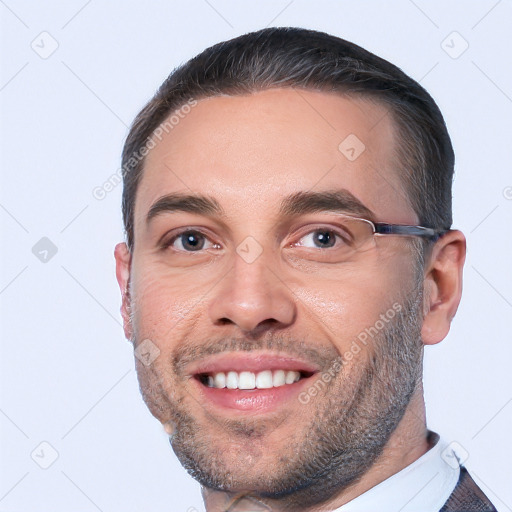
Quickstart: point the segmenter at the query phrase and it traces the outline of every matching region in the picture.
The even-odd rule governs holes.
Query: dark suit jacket
[[[446,502],[439,512],[497,512],[496,509],[471,477],[465,467],[461,465],[460,470],[460,476],[456,486]]]

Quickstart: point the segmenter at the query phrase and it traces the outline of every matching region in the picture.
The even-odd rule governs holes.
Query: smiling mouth
[[[199,373],[194,376],[202,385],[208,388],[236,390],[243,390],[248,391],[260,389],[269,389],[292,385],[301,380],[309,378],[316,372],[301,370],[290,370],[279,369],[275,370],[263,370],[258,372],[244,371],[233,371],[235,370],[216,372]]]

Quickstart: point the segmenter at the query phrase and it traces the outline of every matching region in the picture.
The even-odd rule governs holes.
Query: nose
[[[296,303],[292,292],[288,287],[283,279],[278,276],[278,272],[269,266],[262,255],[255,261],[249,263],[236,254],[233,267],[224,277],[213,290],[214,296],[209,308],[210,317],[214,325],[223,325],[230,322],[236,325],[245,332],[260,331],[265,328],[282,328],[291,324],[296,316]]]

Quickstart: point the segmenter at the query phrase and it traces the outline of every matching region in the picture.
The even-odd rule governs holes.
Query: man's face
[[[127,330],[136,347],[146,339],[158,357],[147,365],[135,360],[142,392],[151,413],[163,423],[174,426],[171,444],[184,466],[203,484],[213,488],[278,496],[303,486],[326,496],[332,488],[350,484],[374,462],[403,415],[413,392],[421,363],[420,311],[421,293],[410,240],[395,236],[377,237],[374,247],[342,261],[337,260],[337,214],[323,211],[290,214],[279,210],[284,200],[293,194],[345,191],[373,212],[374,220],[393,223],[417,224],[419,219],[408,204],[394,161],[397,142],[390,116],[383,107],[371,101],[318,92],[288,89],[275,89],[244,96],[204,98],[149,152],[136,198],[135,217],[135,243],[130,273],[131,322]],[[145,220],[152,205],[165,194],[206,195],[221,207],[223,215],[162,210],[149,221]],[[254,373],[263,388],[249,390],[208,387],[224,384],[221,374],[236,371],[242,387],[251,386]],[[354,202],[347,202],[346,213],[355,215]],[[227,387],[235,386],[235,374],[230,374]],[[301,380],[282,384],[285,377]],[[323,385],[313,386],[326,375]]]

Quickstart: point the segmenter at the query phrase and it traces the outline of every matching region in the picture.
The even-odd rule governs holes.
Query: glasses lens
[[[354,251],[360,252],[368,250],[375,246],[375,242],[372,224],[362,219],[358,219],[347,217],[340,219],[340,220],[344,230],[347,234],[347,250],[349,246]]]
[[[372,248],[375,244],[373,233],[373,225],[365,220],[339,215],[333,223],[310,231],[301,238],[301,243],[294,246],[295,256],[312,261],[332,263],[339,263],[353,261],[363,252]]]

